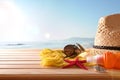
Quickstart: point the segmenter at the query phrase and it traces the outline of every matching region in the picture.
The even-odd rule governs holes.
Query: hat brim
[[[120,52],[119,50],[114,50],[102,49],[91,48],[90,51],[91,56],[92,55],[103,54],[106,52],[111,52],[116,53]]]

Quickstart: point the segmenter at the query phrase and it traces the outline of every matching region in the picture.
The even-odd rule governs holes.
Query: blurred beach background
[[[0,0],[0,49],[14,49],[35,48],[39,49],[48,48],[63,48],[65,45],[78,43],[82,45],[83,47],[87,48],[91,48],[93,45],[98,23],[100,17],[112,14],[120,13],[120,1],[116,0],[109,0],[111,1],[103,0],[54,0]]]
[[[70,39],[60,40],[54,40],[43,42],[4,42],[0,43],[0,49],[42,49],[46,48],[53,49],[62,49],[66,46],[64,45],[73,44],[79,43],[80,44],[85,48],[91,48],[93,46],[94,38],[68,38]]]

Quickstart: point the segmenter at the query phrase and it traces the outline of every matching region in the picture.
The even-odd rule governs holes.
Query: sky
[[[97,30],[98,21],[100,18],[100,17],[113,14],[120,13],[120,8],[119,3],[120,5],[120,0],[0,0],[0,42],[4,41],[8,41],[12,42],[17,41],[15,42],[22,41],[41,41],[56,40],[60,40],[69,38],[73,37],[94,38]]]

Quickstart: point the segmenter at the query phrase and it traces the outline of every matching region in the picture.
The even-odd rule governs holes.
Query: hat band
[[[99,49],[103,49],[114,50],[120,50],[120,47],[116,47],[108,46],[99,46],[93,45],[93,48]]]

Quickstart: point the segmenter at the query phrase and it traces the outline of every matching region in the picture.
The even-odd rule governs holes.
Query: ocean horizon
[[[61,49],[65,47],[63,46],[70,44],[74,44],[79,43],[80,44],[85,48],[91,48],[92,47],[94,42],[94,38],[68,38],[70,39],[60,40],[52,40],[44,42],[40,41],[41,42],[1,42],[0,45],[0,49],[42,49],[46,48],[55,49]]]

